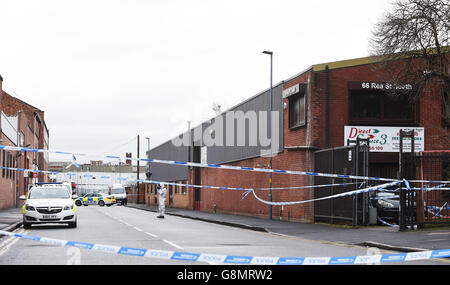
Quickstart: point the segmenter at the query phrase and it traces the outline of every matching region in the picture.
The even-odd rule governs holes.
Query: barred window
[[[297,127],[304,126],[306,121],[306,117],[305,94],[303,93],[298,93],[300,94],[293,95],[289,97],[289,128],[293,128]]]
[[[5,150],[2,150],[2,167],[4,167],[5,167]],[[4,179],[5,175],[5,169],[3,168],[2,171],[2,176]]]
[[[185,195],[186,195],[187,191],[186,190],[186,186],[182,186],[182,194]],[[184,182],[183,184],[185,184]]]

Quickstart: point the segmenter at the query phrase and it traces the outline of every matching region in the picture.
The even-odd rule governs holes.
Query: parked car
[[[107,207],[111,206],[116,203],[116,201],[114,197],[110,195],[107,195],[103,193],[91,193],[75,199],[75,204],[78,206],[85,205],[83,206],[94,205],[98,205],[102,207],[106,205]]]
[[[26,200],[23,206],[23,227],[27,229],[31,227],[32,224],[57,223],[64,223],[74,228],[77,226],[77,218],[76,207],[73,201],[76,195],[72,196],[67,189],[67,188],[61,185],[46,185],[44,186],[35,186],[30,188],[26,196],[24,195],[18,197],[22,200]]]
[[[387,222],[392,223],[392,222],[397,223],[399,222],[399,197],[397,194],[380,192],[372,199],[372,205],[377,208],[377,216],[381,219]]]

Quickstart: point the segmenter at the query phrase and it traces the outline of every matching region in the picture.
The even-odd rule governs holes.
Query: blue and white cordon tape
[[[272,202],[266,201],[257,196],[254,188],[231,187],[215,186],[197,185],[172,182],[159,181],[155,180],[133,179],[128,179],[141,183],[158,184],[162,183],[166,185],[180,186],[198,188],[208,189],[231,190],[246,191],[242,195],[243,200],[249,193],[253,193],[254,197],[259,201],[266,204],[282,206],[287,205],[301,204],[310,202],[341,197],[354,195],[358,194],[377,190],[381,190],[385,188],[403,183],[407,184],[406,180],[401,181],[397,181],[376,186],[366,188],[342,193],[320,198],[309,200],[286,202]],[[26,169],[6,167],[0,167],[0,169],[5,169],[19,171],[32,171]],[[321,187],[343,185],[341,184],[327,184],[323,185],[315,185],[309,187]],[[43,171],[39,170],[40,173],[49,173],[53,174],[55,172],[47,171]],[[89,174],[84,174],[91,178],[93,175]],[[268,190],[263,188],[262,190]]]
[[[307,203],[328,199],[343,197],[374,191],[399,191],[397,190],[386,190],[386,188],[404,183],[409,190],[416,190],[416,188],[410,188],[408,180],[399,180],[389,183],[365,188],[324,197],[308,200],[284,202],[272,202],[264,200],[257,196],[255,191],[260,190],[268,190],[271,188],[263,188],[255,189],[251,188],[235,187],[213,186],[201,185],[187,184],[181,183],[152,180],[136,179],[122,178],[122,180],[130,180],[135,182],[153,184],[161,184],[186,187],[209,189],[228,190],[246,191],[241,195],[243,200],[250,192],[259,201],[268,205],[283,206]],[[273,190],[292,189],[314,188],[321,187],[327,187],[347,185],[355,184],[357,183],[340,183],[336,184],[330,184],[306,186],[273,188]],[[35,170],[7,167],[0,167],[0,169],[19,171],[23,171],[53,174],[65,174],[57,172],[39,170]],[[84,177],[93,177],[93,174],[84,174]],[[434,190],[447,190],[447,188],[437,188]],[[102,176],[100,177],[111,178],[108,176]]]
[[[154,163],[168,164],[177,165],[197,167],[222,169],[237,170],[271,173],[276,173],[300,175],[317,176],[324,177],[348,179],[373,180],[378,181],[386,181],[388,182],[397,181],[398,179],[359,176],[352,175],[334,174],[287,170],[270,169],[249,167],[233,166],[229,165],[209,164],[197,163],[193,162],[175,161],[167,160],[138,158],[114,156],[113,155],[101,156],[101,157],[113,159],[124,159]],[[75,163],[75,155],[82,156],[94,156],[99,157],[99,155],[90,155],[79,153],[74,153],[62,151],[56,151],[41,149],[8,146],[0,145],[0,149],[15,151],[36,152],[43,152],[59,154],[72,155]],[[442,183],[450,183],[450,181],[436,181],[414,180],[410,182]]]
[[[160,184],[162,183],[168,185],[179,186],[208,189],[231,190],[245,191],[242,195],[242,200],[251,192],[257,200],[265,204],[282,206],[300,204],[322,200],[336,198],[374,191],[398,191],[396,190],[386,190],[386,188],[400,184],[404,182],[408,189],[415,190],[418,188],[411,188],[407,180],[402,181],[398,180],[393,182],[380,185],[333,195],[310,200],[295,201],[287,202],[270,202],[262,199],[256,195],[255,190],[267,190],[271,188],[262,188],[258,189],[238,187],[211,186],[203,185],[185,184],[181,183],[151,180],[138,179],[120,178],[123,180],[131,180],[135,182],[153,184]],[[328,187],[355,184],[357,183],[338,183],[336,184],[330,184],[306,186],[294,187],[287,187],[273,188],[273,190],[292,189],[314,188],[321,187]],[[57,172],[39,170],[35,170],[7,167],[0,167],[0,169],[19,171],[23,171],[53,174],[65,174]],[[84,174],[84,177],[93,177],[93,174],[87,173],[89,174]],[[447,188],[435,188],[435,190],[447,190]],[[70,176],[76,174],[68,173],[64,173]],[[100,176],[106,178],[110,178],[110,176]],[[429,189],[428,187],[423,189]]]
[[[249,256],[241,256],[201,253],[196,253],[135,248],[71,241],[42,237],[15,233],[4,231],[0,231],[0,235],[10,236],[58,246],[68,246],[115,254],[152,258],[171,260],[195,262],[203,262],[217,264],[235,264],[258,265],[341,265],[364,264],[370,264],[424,260],[438,258],[443,258],[450,257],[450,249],[424,251],[420,252],[358,256],[332,257],[271,257]]]
[[[308,200],[289,202],[272,202],[264,200],[257,196],[254,190],[248,190],[242,194],[242,195],[246,196],[251,192],[256,199],[261,202],[265,204],[279,206],[281,206],[299,204],[318,201],[328,199],[350,196],[363,193],[384,189],[384,188],[400,184],[407,181],[396,181],[394,182],[388,183],[376,186],[346,192],[329,196],[314,199]]]

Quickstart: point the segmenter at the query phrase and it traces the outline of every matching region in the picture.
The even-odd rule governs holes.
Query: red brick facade
[[[1,111],[7,116],[17,116],[18,124],[17,128],[22,138],[19,142],[21,146],[26,147],[43,149],[47,148],[44,137],[46,133],[48,134],[44,119],[44,112],[10,95],[1,89],[2,80],[0,80],[0,103]],[[0,170],[0,209],[13,207],[21,205],[21,201],[16,198],[26,193],[27,185],[32,182],[32,176],[31,172],[26,178],[23,171]],[[48,170],[48,163],[44,158],[44,154],[40,153],[7,151],[4,150],[0,152],[0,165],[6,167],[14,167],[28,169],[33,169],[33,160],[37,161],[37,167],[41,170]],[[2,131],[1,133],[2,145],[16,146]],[[38,181],[47,181],[47,175],[39,174]]]
[[[314,171],[314,150],[344,146],[344,126],[349,125],[349,81],[360,81],[383,82],[384,74],[378,63],[370,62],[366,59],[358,59],[344,62],[330,63],[328,74],[325,65],[314,65],[308,70],[288,80],[283,83],[283,91],[297,84],[306,84],[306,125],[289,129],[289,108],[284,108],[284,151],[273,158],[273,169],[308,171]],[[443,123],[442,109],[443,97],[434,85],[423,92],[418,105],[418,127],[425,127],[425,150],[450,150],[450,131]],[[261,203],[250,194],[242,200],[242,191],[201,189],[200,210],[211,212],[219,212],[254,216],[264,218],[268,217],[268,205]],[[201,168],[201,184],[206,185],[253,188],[269,188],[269,174],[243,171],[209,168]],[[304,222],[314,222],[314,213],[313,202],[299,205],[285,206],[273,206],[273,219],[279,219]],[[304,189],[298,190],[277,190],[273,189],[273,201],[301,201],[315,198],[312,190]],[[312,177],[298,175],[273,174],[273,187],[313,185]],[[269,162],[268,158],[259,157],[228,164],[239,166],[263,168],[268,168]],[[261,199],[268,200],[268,190],[261,190],[256,192]],[[328,129],[326,120],[326,89],[329,93]],[[194,204],[193,190],[189,189],[190,197],[190,209]],[[195,170],[191,170],[188,183],[195,184],[193,179]],[[327,129],[329,138],[328,145],[326,141]],[[289,104],[288,99],[283,99],[285,104]],[[374,154],[374,157],[384,155]],[[328,75],[328,89],[326,85]]]

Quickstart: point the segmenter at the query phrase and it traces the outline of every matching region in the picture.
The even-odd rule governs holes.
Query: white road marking
[[[133,225],[118,218],[117,218],[110,214],[104,213],[106,215],[124,224],[133,228],[137,231],[142,232],[154,238],[157,238],[158,236],[154,234],[147,232],[146,232],[139,228]],[[178,249],[182,249],[184,248],[170,241],[162,239],[162,241]]]
[[[151,236],[155,238],[159,237],[158,236],[148,232],[143,232],[146,234]]]
[[[172,246],[179,249],[183,249],[184,248],[167,240],[163,240],[165,239],[161,240]]]

